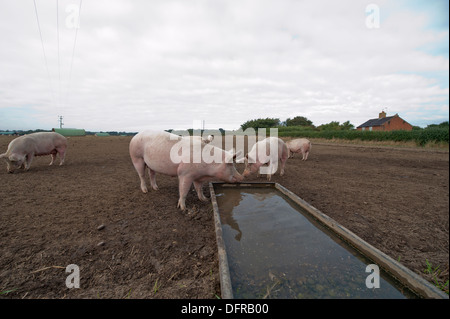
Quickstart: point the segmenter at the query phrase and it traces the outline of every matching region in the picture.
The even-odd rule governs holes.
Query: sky
[[[385,111],[388,116],[397,114],[412,125],[424,127],[449,120],[449,1],[387,0],[303,0],[83,0],[0,0],[0,130],[50,129],[59,126],[58,116],[63,116],[64,127],[84,129],[90,131],[116,131],[137,132],[146,129],[176,129],[201,128],[235,130],[246,121],[261,118],[278,118],[282,121],[302,115],[318,126],[333,121],[350,121],[355,127]]]

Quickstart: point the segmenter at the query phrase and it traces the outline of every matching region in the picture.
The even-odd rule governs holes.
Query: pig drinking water
[[[250,151],[245,157],[245,169],[242,175],[245,177],[256,172],[264,165],[268,164],[270,166],[264,168],[265,170],[259,172],[267,174],[267,179],[270,180],[272,174],[276,173],[279,159],[281,164],[280,172],[280,176],[284,175],[285,164],[288,157],[288,150],[284,141],[277,137],[269,137],[256,143],[255,143]]]
[[[186,137],[182,137],[166,132],[144,131],[134,136],[130,142],[129,149],[131,159],[140,179],[141,189],[144,193],[148,192],[145,180],[145,171],[148,167],[151,185],[154,190],[158,189],[155,177],[156,172],[171,176],[178,176],[179,182],[179,197],[178,206],[183,210],[186,208],[185,203],[185,199],[193,183],[199,199],[203,201],[207,200],[202,191],[203,182],[210,181],[216,179],[230,183],[240,182],[244,179],[236,170],[232,160],[238,155],[223,150],[210,144],[203,143],[200,139]],[[211,155],[216,159],[211,162]],[[180,150],[182,154],[180,157]]]
[[[304,138],[298,138],[300,139],[296,139],[286,142],[289,151],[289,155],[288,158],[293,157],[295,152],[296,153],[301,153],[302,155],[302,160],[307,160],[309,153],[311,149],[311,144],[309,140]]]
[[[0,158],[3,158],[7,164],[7,171],[12,174],[16,168],[24,168],[25,170],[29,170],[32,161],[35,156],[51,155],[52,159],[49,165],[52,165],[56,157],[56,154],[59,154],[60,160],[59,166],[63,164],[67,147],[67,139],[59,133],[53,132],[39,132],[18,137],[11,141],[5,154],[0,154]]]

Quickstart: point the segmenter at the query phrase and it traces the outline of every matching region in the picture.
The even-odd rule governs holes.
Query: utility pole
[[[63,121],[63,116],[58,115],[60,116],[58,116],[59,124],[59,125],[61,129],[64,124]]]

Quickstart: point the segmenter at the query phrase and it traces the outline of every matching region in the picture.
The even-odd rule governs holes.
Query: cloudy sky
[[[85,0],[80,4],[80,0],[0,0],[0,129],[50,129],[58,126],[58,115],[64,115],[64,126],[96,131],[114,130],[136,132],[147,128],[160,129],[176,129],[199,128],[203,120],[207,129],[238,129],[246,120],[271,117],[283,120],[297,116],[308,117],[316,126],[334,121],[349,121],[356,127],[384,110],[390,115],[397,113],[412,125],[424,126],[449,120],[449,34],[448,1],[384,0],[346,0],[342,1],[294,0]]]

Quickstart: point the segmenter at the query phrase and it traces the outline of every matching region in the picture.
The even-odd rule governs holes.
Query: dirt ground
[[[28,172],[7,173],[5,163],[0,162],[0,289],[0,298],[215,298],[220,295],[217,249],[211,203],[199,201],[194,191],[189,193],[186,203],[189,210],[182,212],[177,209],[178,193],[177,178],[157,174],[158,190],[143,194],[140,189],[138,176],[133,167],[128,152],[130,137],[70,137],[65,165],[48,166],[50,156],[35,158]],[[307,161],[302,161],[300,155],[288,160],[285,176],[274,175],[271,180],[281,184],[370,243],[428,280],[433,281],[432,276],[424,273],[427,259],[435,267],[439,266],[439,282],[448,281],[449,256],[449,153],[446,151],[313,143],[312,151]],[[77,264],[80,274],[80,289],[66,288],[66,265]],[[0,153],[5,152],[8,144],[14,137],[0,136]],[[252,176],[248,181],[266,180]],[[243,172],[243,164],[237,164],[238,171]]]

